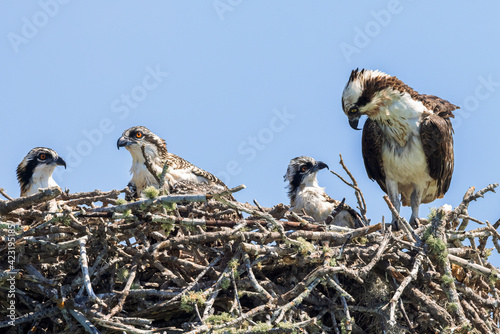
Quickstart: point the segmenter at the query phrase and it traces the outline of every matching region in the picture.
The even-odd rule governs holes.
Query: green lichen
[[[221,288],[224,290],[228,289],[231,283],[231,279],[227,277],[223,277],[220,284]]]
[[[206,321],[211,324],[214,325],[220,325],[228,322],[235,319],[232,315],[226,312],[223,312],[223,313],[216,315],[209,316]]]
[[[484,250],[483,255],[483,256],[486,261],[489,257],[490,256],[492,255],[493,248],[488,248]]]
[[[448,275],[442,275],[441,280],[444,284],[449,285],[452,283],[453,283],[454,279]]]
[[[177,209],[177,204],[175,203],[162,203],[162,207],[167,211],[167,213],[174,211]]]
[[[299,252],[303,255],[307,255],[313,252],[314,250],[314,245],[311,243],[306,241],[304,238],[300,237],[296,239],[300,244],[298,247]]]
[[[431,226],[428,226],[424,232],[423,236],[422,237],[423,241],[426,241],[428,239],[432,232],[432,230]]]
[[[166,236],[168,236],[170,234],[174,227],[174,224],[168,223],[162,223],[161,225],[163,230],[164,230]]]
[[[369,241],[367,237],[363,236],[359,237],[357,237],[352,239],[352,242],[355,244],[362,245],[366,245]]]
[[[228,266],[234,271],[236,271],[236,270],[238,266],[238,260],[234,258],[232,259],[228,262]]]
[[[124,199],[120,198],[116,200],[116,205],[122,205],[127,203],[128,202]]]
[[[495,269],[491,269],[491,273],[488,278],[489,278],[489,281],[491,285],[495,285],[498,280],[497,274],[498,276],[498,271]]]
[[[354,318],[351,318],[350,321],[346,318],[343,318],[341,321],[341,333],[344,334],[348,334],[351,332],[347,330],[348,325],[353,325],[355,321]]]
[[[435,238],[433,235],[429,235],[427,239],[426,238],[426,243],[429,245],[430,253],[436,256],[436,257],[442,264],[446,261],[448,254],[447,247],[445,243],[440,239],[439,238]]]
[[[149,186],[143,190],[144,195],[149,199],[153,199],[159,196],[159,191],[156,187],[152,186]]]
[[[206,298],[201,291],[197,292],[191,291],[186,294],[182,295],[181,300],[181,309],[187,312],[192,312],[194,309],[194,305],[197,304],[198,306],[202,306],[205,302]]]
[[[250,329],[254,332],[261,333],[267,333],[274,327],[270,324],[268,324],[264,322],[258,322]]]
[[[149,206],[147,204],[143,203],[142,202],[139,206],[139,209],[142,211],[147,211],[147,210]]]
[[[449,303],[447,306],[447,310],[451,312],[456,312],[458,309],[458,304],[456,303]]]
[[[429,209],[429,213],[428,216],[427,216],[430,221],[436,217],[437,217],[437,208],[435,207],[433,207]]]
[[[125,268],[121,267],[123,268],[118,267],[118,265],[117,264],[118,271],[117,269],[116,277],[116,281],[119,282],[125,282],[129,275],[129,270]]]

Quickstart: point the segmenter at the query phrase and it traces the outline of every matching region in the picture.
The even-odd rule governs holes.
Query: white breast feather
[[[324,188],[319,187],[306,187],[299,189],[296,195],[295,200],[295,204],[291,211],[297,212],[301,212],[303,208],[307,215],[313,217],[316,221],[320,222],[324,221],[335,207],[334,203],[332,203],[325,201],[325,193]]]
[[[197,183],[205,183],[207,184],[211,182],[207,179],[201,176],[194,174],[191,170],[185,169],[171,169],[173,170],[169,170],[169,172],[174,180],[178,182],[181,181],[187,181]]]
[[[56,187],[58,186],[52,177],[52,174],[56,166],[54,165],[49,165],[43,164],[39,165],[35,168],[31,179],[25,195],[26,196],[38,193],[38,189],[43,188]]]
[[[423,190],[430,184],[435,182],[430,176],[428,172],[427,159],[424,152],[420,134],[420,118],[424,112],[429,112],[421,102],[413,100],[409,94],[405,93],[401,98],[395,99],[392,104],[388,106],[386,115],[380,115],[378,119],[381,125],[383,131],[387,137],[387,141],[382,148],[382,156],[385,173],[387,178],[398,182],[400,191],[404,192],[407,199],[411,195],[410,193],[414,185]]]

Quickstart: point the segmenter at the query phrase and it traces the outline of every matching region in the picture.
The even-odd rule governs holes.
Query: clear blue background
[[[499,180],[500,31],[499,4],[495,2],[338,1],[271,1],[267,0],[147,1],[10,1],[0,2],[0,103],[2,136],[0,174],[0,184],[12,197],[19,194],[15,173],[16,166],[32,147],[41,146],[53,148],[68,162],[68,170],[58,168],[56,181],[73,192],[124,188],[129,180],[130,156],[126,150],[116,150],[116,142],[123,130],[135,125],[145,125],[166,140],[170,151],[223,178],[230,187],[245,183],[248,188],[235,196],[241,201],[257,200],[266,206],[288,201],[283,176],[290,159],[300,155],[308,155],[328,163],[331,169],[341,172],[337,157],[340,152],[365,193],[369,216],[374,223],[391,216],[378,185],[367,178],[361,155],[361,133],[351,129],[341,108],[341,94],[351,70],[358,67],[381,70],[398,77],[421,93],[434,94],[462,107],[453,122],[455,127],[455,171],[450,189],[445,198],[430,205],[458,205],[469,186],[479,189]],[[486,198],[470,205],[470,215],[494,223],[500,216],[500,196],[489,193]],[[325,170],[318,175],[320,183],[332,197],[357,205],[352,190]],[[154,82],[146,77],[154,69],[167,74],[153,90]],[[294,116],[285,124],[275,119],[276,111]],[[134,94],[133,107],[126,107],[124,96]],[[427,216],[429,206],[423,204],[420,215]],[[411,212],[406,207],[401,213],[408,218]],[[150,90],[144,87],[144,77]],[[499,265],[498,255],[493,261]]]

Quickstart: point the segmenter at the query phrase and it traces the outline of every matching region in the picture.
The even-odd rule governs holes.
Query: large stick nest
[[[472,187],[457,208],[439,208],[416,229],[400,218],[398,231],[392,231],[391,226],[381,223],[354,230],[310,222],[288,211],[285,205],[267,208],[227,200],[229,193],[189,195],[148,193],[149,199],[126,203],[118,199],[121,191],[68,194],[52,187],[30,197],[0,202],[1,233],[0,246],[0,328],[7,333],[211,333],[421,333],[499,333],[499,272],[486,260],[493,250],[485,247],[490,239],[499,253],[499,221],[465,232],[468,222],[481,223],[468,215],[469,203],[495,188],[497,183],[475,193]],[[231,213],[230,208],[249,213],[245,219]],[[462,244],[463,240],[469,240],[469,247]]]

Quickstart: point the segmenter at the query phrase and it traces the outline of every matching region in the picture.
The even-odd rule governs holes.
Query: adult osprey
[[[206,184],[210,186],[213,191],[222,191],[228,188],[220,179],[210,173],[202,169],[197,167],[184,159],[174,154],[168,152],[165,141],[145,127],[141,126],[136,126],[125,130],[117,142],[117,148],[124,147],[131,153],[133,159],[131,168],[132,178],[128,186],[136,191],[135,197],[139,197],[145,188],[151,185],[157,187],[159,186],[155,178],[146,167],[145,160],[141,147],[145,146],[144,152],[148,157],[152,164],[152,168],[158,175],[161,174],[165,161],[169,167],[166,179],[165,185],[171,187],[180,182],[186,182],[192,184]]]
[[[377,182],[399,212],[400,208],[399,194],[403,206],[411,206],[412,212],[410,222],[414,224],[421,203],[428,203],[438,198],[442,198],[449,188],[454,166],[453,139],[453,130],[450,119],[455,116],[451,112],[459,107],[436,96],[420,94],[395,77],[378,71],[355,69],[351,74],[342,96],[342,106],[352,128],[357,129],[360,117],[364,115],[369,116],[363,128],[362,141],[362,152],[366,170],[369,178]],[[398,219],[393,214],[393,223]]]
[[[327,218],[342,202],[331,198],[325,193],[324,189],[318,185],[317,176],[317,171],[329,167],[325,163],[306,156],[300,156],[291,160],[287,169],[284,179],[289,181],[288,192],[293,212],[300,212],[304,210],[306,214],[312,217],[318,222],[324,222]],[[332,220],[331,224],[353,228],[364,226],[359,215],[356,211],[344,204],[339,213]]]
[[[38,193],[38,189],[58,186],[52,177],[52,173],[57,166],[64,166],[66,169],[66,163],[54,150],[43,147],[35,147],[26,155],[17,168],[17,177],[21,190],[21,197],[27,196]]]

